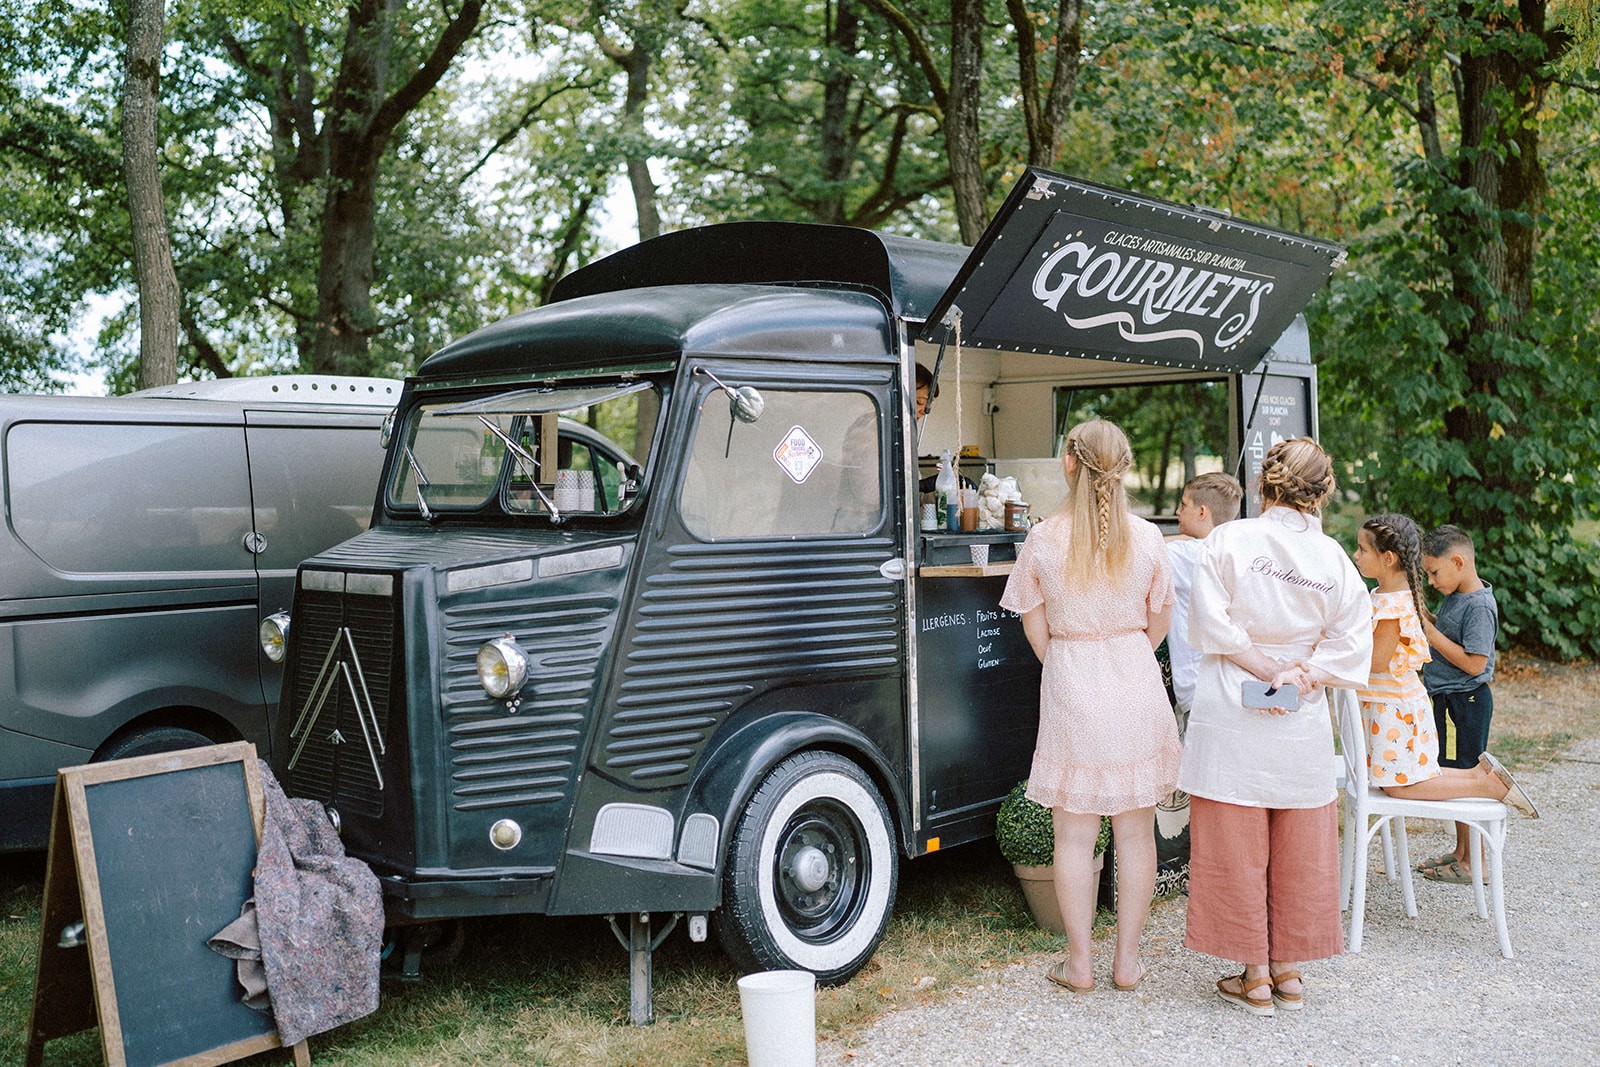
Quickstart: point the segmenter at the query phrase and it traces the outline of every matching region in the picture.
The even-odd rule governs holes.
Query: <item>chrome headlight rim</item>
[[[475,661],[475,667],[478,680],[485,692],[493,699],[505,699],[519,692],[527,678],[529,663],[527,655],[509,632],[485,643],[478,651]]]
[[[287,643],[290,627],[290,615],[286,612],[277,612],[263,619],[258,628],[258,638],[262,652],[272,663],[282,663],[286,657]]]

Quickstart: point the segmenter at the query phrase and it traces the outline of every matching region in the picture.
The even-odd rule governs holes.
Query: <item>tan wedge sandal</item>
[[[1249,994],[1252,990],[1265,986],[1271,986],[1273,980],[1269,974],[1249,980],[1242,971],[1239,975],[1229,975],[1217,981],[1216,986],[1217,994],[1225,1001],[1254,1015],[1271,1016],[1275,1014],[1274,1000],[1250,998]],[[1240,985],[1240,991],[1236,993],[1224,988],[1224,982],[1235,981]]]

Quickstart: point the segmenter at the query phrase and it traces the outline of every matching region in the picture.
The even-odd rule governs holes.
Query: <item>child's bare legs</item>
[[[1054,882],[1068,940],[1066,977],[1074,986],[1089,987],[1093,980],[1091,933],[1094,915],[1094,846],[1100,830],[1100,816],[1054,808],[1052,812],[1055,837]]]
[[[1481,764],[1469,769],[1441,767],[1439,776],[1409,785],[1381,787],[1386,794],[1393,797],[1426,800],[1449,800],[1467,798],[1484,798],[1503,801],[1510,789],[1485,765]],[[1462,829],[1458,823],[1457,850],[1464,846]]]
[[[1116,946],[1113,964],[1113,981],[1126,985],[1137,982],[1143,973],[1139,958],[1139,947],[1151,904],[1157,871],[1157,855],[1154,834],[1154,806],[1130,810],[1110,817],[1115,843],[1117,895],[1116,905],[1117,921]]]

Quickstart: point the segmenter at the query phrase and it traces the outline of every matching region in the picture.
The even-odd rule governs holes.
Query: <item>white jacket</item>
[[[1253,676],[1225,657],[1254,647],[1282,661],[1305,660],[1329,674],[1335,686],[1365,686],[1371,663],[1372,625],[1368,589],[1341,545],[1323,534],[1319,517],[1276,506],[1254,519],[1237,520],[1217,527],[1205,541],[1194,574],[1187,624],[1188,643],[1201,654],[1178,788],[1212,800],[1252,807],[1315,808],[1335,800],[1332,725],[1324,693],[1320,689],[1304,700],[1297,712],[1279,715],[1242,707],[1241,683]]]

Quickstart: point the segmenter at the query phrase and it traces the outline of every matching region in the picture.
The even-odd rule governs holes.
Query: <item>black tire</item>
[[[215,743],[213,739],[203,734],[184,728],[168,726],[155,726],[136,730],[112,741],[95,758],[95,762],[113,760],[207,746]]]
[[[873,954],[887,928],[897,890],[898,850],[888,809],[873,782],[858,766],[836,753],[814,752],[793,756],[775,767],[752,796],[731,837],[723,878],[723,904],[713,917],[724,948],[737,964],[750,970],[793,969],[812,971],[823,984],[839,984],[856,974]]]

